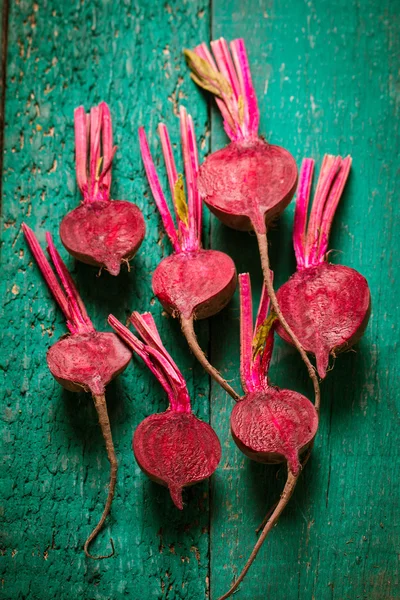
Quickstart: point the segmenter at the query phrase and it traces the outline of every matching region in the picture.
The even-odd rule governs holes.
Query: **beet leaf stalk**
[[[201,243],[202,221],[202,203],[197,186],[198,166],[198,156],[193,121],[182,106],[180,112],[180,124],[181,142],[186,182],[187,200],[182,176],[177,172],[168,130],[164,124],[160,124],[158,128],[177,223],[176,227],[163,192],[151,155],[146,135],[143,126],[139,130],[141,153],[149,184],[163,222],[164,227],[174,250],[173,254],[162,260],[153,274],[153,291],[165,309],[171,314],[179,317],[182,330],[193,353],[205,369],[233,398],[237,399],[238,395],[216,369],[211,365],[199,345],[194,330],[194,320],[208,318],[223,309],[232,297],[236,286],[236,270],[232,259],[222,252],[202,249]]]
[[[133,451],[138,464],[150,479],[167,487],[174,503],[179,509],[183,509],[182,489],[208,478],[217,468],[221,455],[221,447],[217,435],[209,425],[200,420],[192,413],[190,399],[185,380],[176,364],[163,345],[151,313],[140,314],[134,311],[130,319],[142,340],[137,337],[117,320],[114,316],[110,315],[108,321],[124,342],[141,358],[149,369],[156,377],[167,394],[170,406],[166,412],[149,416],[136,429],[133,439]]]
[[[231,415],[231,433],[236,444],[245,455],[255,461],[269,464],[286,462],[288,469],[287,481],[279,501],[269,514],[262,531],[253,550],[240,575],[229,591],[219,599],[223,600],[231,596],[243,580],[267,536],[278,520],[293,493],[302,468],[300,457],[303,456],[303,465],[309,456],[318,427],[318,418],[319,404],[314,405],[304,396],[291,390],[280,389],[270,384],[268,377],[268,372],[273,350],[275,327],[278,321],[275,314],[269,314],[269,298],[264,285],[255,325],[253,323],[251,286],[249,274],[239,274],[241,329],[241,379],[245,395],[235,405]]]
[[[199,171],[199,192],[210,210],[225,224],[235,229],[256,232],[265,284],[274,310],[283,328],[301,355],[313,384],[317,403],[320,393],[318,380],[314,368],[300,342],[282,314],[270,277],[267,231],[270,224],[286,207],[292,199],[297,184],[297,167],[293,156],[285,149],[268,143],[258,134],[259,120],[259,109],[250,71],[245,45],[242,39],[233,40],[229,46],[224,38],[211,42],[212,55],[204,42],[192,50],[184,50],[195,83],[214,95],[224,121],[224,128],[231,142],[228,146],[217,151],[206,158]]]
[[[133,258],[142,242],[145,234],[145,223],[140,209],[131,202],[110,199],[111,184],[111,170],[116,148],[113,144],[111,114],[107,104],[103,102],[91,109],[90,114],[86,114],[83,106],[78,107],[74,112],[75,130],[76,168],[77,182],[83,198],[81,205],[66,215],[60,224],[60,236],[63,244],[69,253],[81,262],[105,268],[113,275],[119,275],[121,263],[125,263],[129,266],[129,261]]]
[[[325,155],[321,168],[309,218],[307,220],[314,168],[314,160],[308,158],[303,161],[297,195],[293,234],[293,241],[297,264],[297,272],[279,290],[277,295],[283,314],[298,337],[305,350],[315,355],[319,377],[325,378],[330,356],[351,348],[363,335],[369,319],[371,307],[370,291],[366,279],[354,269],[340,265],[332,264],[327,261],[328,242],[333,219],[350,171],[351,158],[329,155]],[[277,332],[291,344],[291,339],[282,328],[278,327]]]
[[[114,495],[117,476],[117,463],[108,414],[105,396],[105,386],[125,369],[131,358],[131,353],[113,332],[103,333],[95,330],[73,281],[53,242],[50,232],[46,236],[49,254],[57,275],[56,277],[34,233],[27,225],[23,224],[23,230],[31,251],[52,294],[64,314],[70,335],[64,336],[50,348],[47,354],[47,364],[54,378],[65,388],[74,392],[87,391],[91,393],[97,413],[110,465],[110,478],[108,495],[103,513],[97,525],[87,539],[84,545],[85,556],[94,559],[102,559],[110,557],[114,554],[114,545],[111,538],[112,553],[106,555],[95,556],[89,553],[89,546],[101,529],[109,513]]]

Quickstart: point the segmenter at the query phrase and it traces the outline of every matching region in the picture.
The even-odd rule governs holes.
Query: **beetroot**
[[[60,225],[60,236],[63,244],[70,254],[80,261],[88,264],[106,268],[113,275],[119,275],[121,263],[125,262],[129,267],[129,261],[133,258],[142,242],[145,234],[145,223],[140,209],[134,204],[124,201],[111,201],[110,196],[112,163],[116,149],[113,145],[110,110],[106,103],[103,102],[90,110],[90,115],[86,115],[83,106],[76,109],[74,114],[75,126],[76,166],[77,181],[83,197],[82,204],[65,216]]]
[[[184,51],[195,82],[216,96],[217,103],[224,120],[224,128],[231,142],[228,146],[208,156],[199,171],[199,192],[210,210],[225,224],[236,229],[247,231],[254,230],[257,238],[266,287],[274,310],[282,326],[300,353],[312,380],[317,402],[319,397],[319,384],[313,367],[299,341],[282,314],[270,278],[267,233],[268,227],[272,220],[281,213],[292,199],[297,184],[297,167],[294,159],[288,151],[278,146],[271,145],[258,135],[259,113],[256,95],[253,86],[244,42],[241,38],[230,42],[231,54],[226,40],[222,38],[210,43],[215,60],[204,43],[195,48],[195,52],[188,50]]]
[[[271,385],[268,380],[268,371],[273,349],[276,316],[272,314],[268,316],[269,300],[264,286],[255,326],[253,332],[252,304],[250,278],[248,274],[240,274],[239,278],[241,319],[241,380],[245,395],[234,407],[231,417],[231,431],[234,440],[242,452],[251,459],[264,463],[274,463],[286,461],[288,466],[288,475],[286,484],[280,500],[269,517],[247,563],[233,586],[220,600],[227,598],[233,594],[245,576],[269,532],[276,523],[292,494],[301,470],[301,466],[299,456],[311,447],[318,428],[318,416],[319,404],[313,405],[307,398],[292,390],[280,389]]]
[[[64,336],[50,348],[47,354],[47,362],[51,373],[62,386],[73,392],[89,391],[92,395],[105,443],[110,466],[110,479],[109,490],[103,514],[98,524],[85,542],[84,549],[86,556],[95,559],[107,558],[114,554],[114,546],[111,539],[112,551],[109,555],[93,556],[88,552],[89,545],[97,535],[102,527],[110,510],[115,490],[117,474],[117,462],[112,437],[105,396],[105,389],[108,383],[125,369],[131,358],[131,352],[114,333],[96,332],[72,279],[54,245],[51,235],[47,232],[46,237],[50,256],[62,285],[61,287],[33,232],[27,225],[23,224],[23,230],[31,250],[38,264],[44,278],[66,318],[70,336]]]
[[[133,439],[133,450],[138,464],[150,479],[167,487],[174,503],[179,509],[183,509],[182,494],[183,488],[192,485],[209,477],[216,469],[221,457],[221,447],[217,435],[211,427],[194,416],[191,410],[190,399],[185,381],[177,366],[168,353],[162,343],[152,316],[148,313],[141,314],[134,312],[131,316],[131,321],[142,338],[143,342],[135,336],[114,317],[110,314],[109,323],[121,337],[143,360],[147,366],[157,378],[168,395],[170,406],[166,412],[149,416],[136,429]]]
[[[222,38],[210,44],[215,57],[215,62],[204,42],[193,51],[185,50],[194,82],[217,96],[217,103],[224,119],[224,128],[231,142],[228,146],[210,155],[200,168],[199,183],[200,193],[211,210],[226,224],[236,229],[248,231],[255,229],[259,234],[265,234],[267,226],[276,215],[280,214],[290,201],[294,193],[297,180],[297,167],[294,159],[288,151],[278,146],[271,145],[258,136],[259,114],[256,95],[253,86],[244,42],[241,38],[231,42],[231,56],[226,41]]]
[[[325,155],[321,169],[309,219],[307,225],[307,213],[313,177],[314,161],[310,159],[304,159],[302,167],[296,205],[293,239],[297,263],[297,272],[278,291],[277,296],[282,312],[306,351],[315,354],[319,376],[323,379],[326,375],[330,354],[334,356],[339,352],[348,349],[360,339],[369,320],[371,303],[369,287],[365,278],[355,270],[348,267],[327,263],[327,248],[332,221],[351,167],[351,159]],[[292,341],[282,327],[278,327],[278,332],[287,342]]]
[[[138,129],[142,156],[149,183],[166,231],[174,250],[172,255],[162,260],[153,274],[153,291],[165,309],[171,314],[180,318],[181,326],[192,351],[206,370],[232,397],[237,398],[237,394],[209,362],[199,346],[194,330],[193,320],[207,318],[219,312],[230,301],[236,286],[236,270],[232,259],[224,253],[213,250],[205,250],[201,248],[202,204],[197,186],[198,158],[193,122],[182,106],[180,112],[181,145],[185,170],[188,201],[186,199],[182,176],[177,173],[168,131],[165,125],[159,124],[159,133],[178,226],[176,228],[161,187],[151,155],[144,128]]]

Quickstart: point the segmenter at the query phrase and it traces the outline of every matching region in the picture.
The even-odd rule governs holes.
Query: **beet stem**
[[[286,483],[280,499],[271,515],[267,521],[262,532],[257,541],[241,573],[235,582],[229,590],[229,591],[219,598],[219,600],[224,600],[230,597],[236,590],[243,580],[255,559],[259,551],[267,536],[278,520],[289,501],[293,493],[299,477],[299,475],[293,475],[289,470]]]
[[[224,121],[224,129],[231,141],[238,141],[257,138],[259,119],[259,112],[257,100],[253,85],[244,39],[233,40],[230,44],[230,49],[225,39],[221,38],[210,43],[214,59],[204,42],[193,50],[184,50],[191,73],[192,78],[199,86],[216,95],[216,101]]]
[[[315,399],[314,403],[317,414],[319,414],[320,402],[320,389],[318,379],[315,370],[308,357],[303,347],[297,337],[288,324],[281,311],[273,286],[270,269],[268,249],[268,241],[267,234],[258,233],[256,229],[256,232],[265,284],[273,309],[283,328],[291,338],[295,346],[299,352],[306,366],[314,388]]]
[[[24,222],[22,228],[31,251],[38,265],[44,279],[47,285],[65,316],[67,323],[67,327],[72,334],[93,332],[94,328],[87,313],[82,300],[72,279],[66,267],[54,245],[52,238],[49,232],[46,233],[49,254],[61,282],[61,286],[34,233]]]
[[[140,149],[143,162],[149,184],[166,232],[175,251],[180,252],[180,243],[173,219],[160,183],[156,169],[152,158],[145,131],[143,127],[139,127],[139,137]],[[162,127],[160,131],[165,131]]]
[[[293,242],[298,270],[321,264],[325,261],[331,227],[335,212],[347,180],[351,165],[351,157],[349,156],[343,159],[339,156],[335,156],[326,154],[322,163],[315,192],[309,219],[307,224],[308,208],[311,192],[314,169],[314,160],[309,158],[303,159],[300,175],[296,203],[293,233]]]
[[[163,345],[154,321],[150,313],[145,313],[142,315],[134,311],[129,319],[143,339],[144,343],[138,338],[112,315],[109,315],[108,321],[111,326],[123,340],[144,362],[157,379],[167,394],[171,409],[178,412],[191,413],[191,405],[186,383],[178,367]]]
[[[76,171],[77,182],[83,197],[83,201],[88,203],[97,200],[110,201],[111,173],[111,168],[116,149],[113,145],[111,116],[109,108],[104,101],[97,106],[92,107],[90,113],[86,114],[83,106],[78,107],[74,113],[75,143]]]
[[[72,320],[75,322],[76,329],[81,333],[94,331],[93,325],[87,313],[86,309],[72,278],[54,244],[51,234],[46,231],[46,239],[48,246],[48,252],[56,270],[58,276],[65,291],[68,301],[70,307]]]
[[[209,375],[236,401],[240,399],[240,397],[237,393],[220,374],[217,369],[211,365],[198,343],[193,324],[193,316],[186,318],[181,315],[180,319],[182,331],[186,338],[189,346],[194,355]]]
[[[114,495],[116,483],[118,466],[114,447],[112,437],[105,396],[104,394],[97,395],[93,394],[93,398],[101,429],[105,442],[108,459],[110,463],[110,478],[108,495],[103,513],[99,522],[87,539],[84,545],[84,552],[87,557],[95,560],[99,560],[109,558],[113,556],[115,552],[113,540],[110,538],[112,553],[105,555],[93,555],[89,553],[88,548],[90,544],[96,537],[102,528],[105,521],[109,513]]]

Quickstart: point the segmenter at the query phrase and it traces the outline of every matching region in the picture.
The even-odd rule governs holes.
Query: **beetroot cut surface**
[[[82,204],[65,216],[60,225],[60,236],[63,244],[70,254],[82,262],[100,267],[104,267],[113,275],[119,275],[121,263],[129,263],[136,253],[144,238],[145,232],[145,223],[142,213],[136,205],[129,202],[116,200],[112,201],[110,197],[112,163],[116,149],[113,145],[111,117],[109,107],[103,102],[91,109],[90,114],[86,114],[82,106],[77,108],[74,115],[75,125],[76,169],[77,179],[83,198]]]
[[[168,410],[162,413],[149,416],[136,429],[133,439],[133,451],[138,464],[150,479],[167,487],[174,503],[179,509],[183,509],[182,489],[210,477],[217,467],[221,457],[221,447],[217,435],[210,426],[197,418],[191,411],[190,399],[185,381],[177,366],[163,345],[154,321],[150,313],[141,314],[134,312],[131,316],[131,321],[143,341],[136,337],[113,316],[109,315],[109,323],[121,337],[144,362],[158,380],[166,392],[170,403]]]
[[[288,502],[295,488],[301,470],[300,457],[306,450],[310,452],[318,427],[318,418],[319,404],[313,405],[306,397],[292,390],[280,389],[270,384],[268,378],[268,372],[274,344],[274,330],[277,323],[275,314],[268,315],[269,301],[265,285],[263,289],[256,321],[253,329],[251,284],[249,274],[239,274],[241,339],[241,382],[246,395],[236,403],[231,415],[231,432],[234,440],[244,454],[256,462],[268,463],[287,462],[288,474],[284,490],[279,501],[266,521],[261,534],[252,552],[241,573],[229,591],[219,599],[224,600],[233,594],[244,578],[268,534],[277,521]],[[307,453],[303,466],[308,458]]]
[[[109,490],[104,510],[99,522],[85,542],[84,550],[87,557],[95,559],[108,558],[114,554],[114,545],[111,539],[112,554],[96,556],[89,553],[89,546],[101,529],[110,511],[117,479],[117,463],[105,397],[105,386],[127,367],[132,355],[129,350],[114,333],[96,332],[72,279],[54,244],[50,233],[46,234],[49,254],[59,279],[55,275],[33,232],[27,225],[23,224],[23,231],[33,255],[51,292],[65,316],[70,335],[63,337],[50,348],[47,354],[47,361],[50,371],[56,380],[65,388],[74,392],[89,391],[92,395],[105,443],[108,459],[110,463],[110,479]]]
[[[302,357],[314,386],[316,403],[319,403],[320,390],[315,371],[303,347],[281,312],[270,277],[267,234],[268,224],[281,213],[292,199],[297,184],[297,167],[294,159],[288,151],[280,147],[269,144],[258,135],[259,117],[258,103],[252,81],[245,45],[242,39],[232,40],[229,47],[224,38],[211,42],[212,55],[204,43],[196,47],[194,51],[184,50],[195,83],[215,95],[217,104],[224,120],[224,128],[231,142],[228,146],[208,156],[199,170],[199,193],[211,211],[225,224],[235,229],[248,231],[254,230],[256,234],[265,283],[274,310],[283,328],[290,337]]]
[[[371,304],[370,293],[367,280],[353,268],[327,263],[327,254],[329,235],[335,212],[344,188],[351,166],[351,157],[343,158],[339,156],[325,155],[322,165],[308,223],[307,216],[313,176],[314,164],[313,159],[304,159],[302,166],[296,204],[293,238],[297,264],[297,272],[278,291],[277,296],[282,312],[306,351],[315,354],[318,372],[322,379],[326,376],[330,356],[350,348],[361,338],[369,320]],[[278,327],[278,334],[291,344],[291,339],[282,328]]]
[[[219,251],[202,249],[201,244],[202,216],[202,203],[197,185],[198,171],[198,156],[193,121],[182,106],[180,112],[180,127],[182,152],[185,172],[187,200],[182,176],[177,171],[167,128],[164,124],[160,124],[158,129],[172,197],[177,227],[172,217],[155,168],[144,129],[139,128],[139,135],[142,158],[151,190],[161,216],[165,230],[174,250],[173,254],[163,259],[153,274],[153,291],[165,309],[171,314],[180,319],[182,330],[192,351],[206,370],[232,397],[237,398],[237,394],[209,362],[199,346],[194,330],[194,319],[208,318],[223,309],[230,300],[236,287],[236,270],[232,259],[227,255]]]

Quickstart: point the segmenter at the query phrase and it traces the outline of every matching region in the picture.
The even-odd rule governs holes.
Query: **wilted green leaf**
[[[277,317],[276,317],[275,313],[270,313],[264,321],[259,327],[253,340],[252,346],[253,350],[253,361],[257,356],[258,354],[263,351],[268,335],[270,332],[273,324]]]
[[[214,70],[208,62],[191,50],[185,49],[184,52],[188,65],[192,72],[191,76],[196,83],[201,87],[222,98],[224,94],[227,98],[232,96],[232,89],[228,81],[218,71]]]
[[[180,220],[186,225],[188,225],[188,207],[185,194],[184,185],[182,174],[179,174],[174,186],[174,202],[177,214]]]

